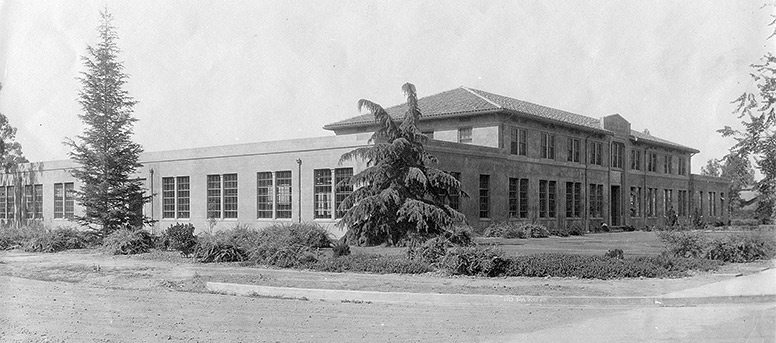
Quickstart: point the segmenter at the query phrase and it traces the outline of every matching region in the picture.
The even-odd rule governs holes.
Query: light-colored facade
[[[493,221],[510,220],[538,222],[548,226],[632,226],[636,227],[665,225],[669,213],[676,212],[680,223],[689,223],[696,208],[706,222],[727,221],[725,195],[728,185],[726,180],[690,174],[690,159],[697,150],[632,130],[628,121],[618,114],[595,119],[477,90],[462,87],[420,99],[419,103],[423,116],[419,124],[422,131],[431,137],[426,147],[440,161],[437,167],[458,176],[470,198],[453,200],[472,226],[485,226]],[[147,153],[141,156],[142,167],[137,173],[154,197],[144,208],[146,215],[157,221],[153,230],[159,230],[177,222],[193,223],[198,231],[215,230],[246,224],[259,227],[278,222],[316,221],[338,236],[345,233],[335,225],[340,215],[335,208],[350,189],[336,187],[337,180],[365,168],[362,162],[338,163],[342,153],[367,145],[376,124],[370,114],[327,125],[336,136]],[[67,187],[79,187],[67,170],[77,167],[69,161],[30,163],[20,175],[3,175],[0,180],[5,185],[0,200],[5,207],[0,219],[9,223],[9,204],[13,204],[16,221],[21,215],[51,225],[74,225],[66,218],[81,210],[67,195]],[[397,121],[403,115],[404,105],[386,109]],[[7,186],[13,186],[13,203]]]

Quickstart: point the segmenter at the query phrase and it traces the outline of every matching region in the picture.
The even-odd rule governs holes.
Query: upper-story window
[[[541,157],[555,160],[555,135],[543,132],[541,135]]]
[[[514,155],[519,155],[526,156],[526,131],[522,129],[512,127],[510,131],[510,153]]]
[[[673,162],[672,164],[673,159],[671,155],[665,155],[664,158],[664,173],[667,174],[672,174],[673,172]]]
[[[470,127],[466,127],[464,128],[459,128],[458,133],[458,142],[461,143],[471,143],[472,141],[472,128]]]
[[[631,169],[636,170],[641,170],[641,152],[640,150],[632,149],[631,152]]]
[[[589,146],[590,154],[588,163],[590,164],[599,165],[603,165],[602,156],[603,149],[602,148],[603,144],[600,142],[590,142]]]
[[[572,162],[580,162],[580,140],[578,139],[569,137],[567,143],[567,161]]]
[[[687,174],[686,165],[686,161],[684,157],[680,156],[679,158],[678,156],[678,174],[681,175],[685,175]]]
[[[620,143],[612,143],[611,159],[611,163],[612,167],[617,168],[623,168],[624,163],[623,159],[624,149],[625,149],[624,144]]]
[[[647,161],[647,171],[652,172],[656,172],[657,170],[657,154],[651,152],[646,156],[648,156]]]

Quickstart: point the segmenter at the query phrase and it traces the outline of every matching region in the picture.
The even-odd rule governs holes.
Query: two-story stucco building
[[[725,201],[728,180],[691,174],[691,157],[699,151],[634,129],[623,116],[616,114],[593,118],[465,87],[461,87],[419,99],[421,130],[431,138],[426,147],[439,161],[439,168],[459,178],[470,198],[453,200],[451,205],[463,212],[471,226],[485,226],[493,221],[512,220],[537,222],[549,226],[577,226],[590,228],[605,223],[611,226],[659,226],[665,224],[668,213],[677,213],[680,223],[687,223],[696,209],[707,222],[727,221]],[[156,222],[153,229],[157,231],[177,222],[191,222],[199,231],[247,224],[259,227],[278,222],[313,221],[326,226],[337,236],[345,233],[333,226],[342,215],[336,208],[352,189],[336,186],[339,180],[363,169],[363,162],[337,164],[342,153],[367,145],[376,124],[372,115],[366,114],[324,126],[336,136],[145,153],[141,157],[142,168],[137,171],[154,200],[144,206],[143,211]],[[81,210],[68,191],[80,186],[67,171],[78,166],[66,160],[26,164],[20,173],[0,176],[0,220],[7,223],[24,220],[38,220],[50,225],[75,225],[69,219]],[[398,120],[404,115],[406,105],[387,108],[389,114]]]

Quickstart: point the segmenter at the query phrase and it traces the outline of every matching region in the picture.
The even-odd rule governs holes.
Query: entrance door
[[[611,186],[610,197],[610,203],[611,227],[618,226],[620,225],[619,218],[620,220],[620,186]]]

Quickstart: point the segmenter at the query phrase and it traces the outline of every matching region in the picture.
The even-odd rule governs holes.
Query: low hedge
[[[663,243],[668,254],[679,257],[694,257],[736,263],[770,259],[776,256],[776,237],[773,232],[765,231],[754,231],[743,233],[735,233],[724,235],[713,235],[698,231],[660,231],[657,236]]]

